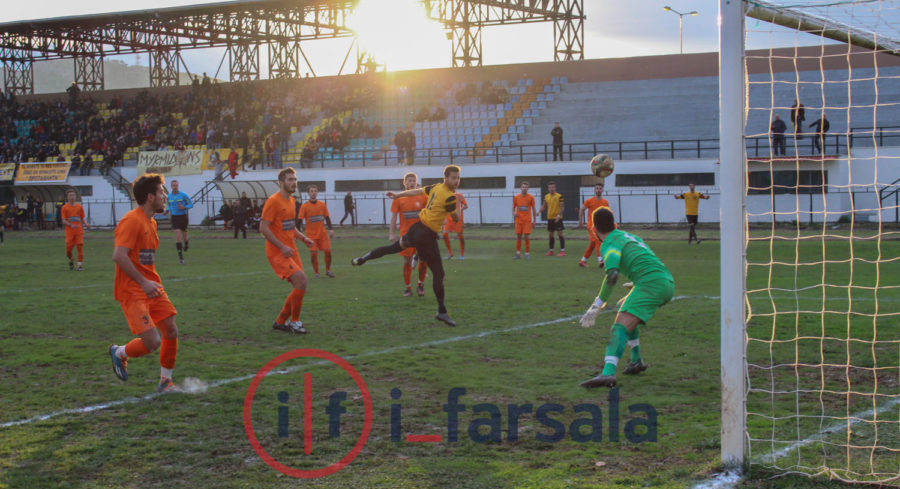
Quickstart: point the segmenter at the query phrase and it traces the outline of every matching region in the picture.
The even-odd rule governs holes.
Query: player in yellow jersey
[[[444,178],[442,183],[396,193],[387,191],[386,196],[393,199],[425,194],[428,198],[426,206],[420,213],[419,222],[413,223],[408,232],[397,241],[390,245],[377,248],[351,261],[352,266],[361,266],[367,261],[379,258],[388,254],[396,254],[407,248],[415,247],[419,260],[424,261],[432,271],[433,279],[433,290],[438,303],[438,312],[435,318],[451,326],[456,326],[455,322],[448,314],[444,302],[444,271],[437,240],[444,220],[449,216],[455,221],[459,220],[456,192],[460,181],[460,167],[449,164],[443,171]]]
[[[698,216],[699,200],[703,199],[707,200],[711,197],[709,195],[696,192],[694,183],[689,183],[689,191],[684,193],[675,195],[674,199],[683,199],[685,202],[685,209],[686,219],[689,225],[689,234],[688,245],[692,240],[696,240],[697,245],[702,241],[696,235],[695,227],[698,221]]]
[[[552,181],[548,183],[548,194],[545,195],[542,206],[538,213],[542,213],[546,208],[547,212],[547,229],[549,237],[549,249],[545,256],[553,256],[555,243],[553,232],[556,232],[560,240],[560,253],[556,256],[565,256],[565,240],[563,235],[564,227],[563,220],[564,200],[562,195],[556,192],[556,183]]]

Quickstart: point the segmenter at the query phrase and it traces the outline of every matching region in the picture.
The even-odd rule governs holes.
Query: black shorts
[[[171,224],[173,229],[178,229],[183,231],[187,231],[188,222],[188,218],[187,213],[183,215],[171,215]]]
[[[690,224],[697,224],[698,222],[698,216],[696,215],[686,215],[687,223]]]
[[[440,251],[438,245],[438,235],[432,230],[419,221],[413,224],[402,238],[405,243],[415,247],[419,260],[428,264],[431,269],[433,266],[442,266]]]
[[[565,230],[563,220],[559,220],[549,220],[547,223],[547,232],[561,231]]]

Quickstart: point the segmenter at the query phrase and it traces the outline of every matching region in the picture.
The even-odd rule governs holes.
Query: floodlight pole
[[[743,142],[744,132],[744,8],[742,0],[719,0],[719,76],[720,166],[719,177],[721,190],[720,219],[720,361],[722,398],[721,415],[721,457],[724,465],[740,469],[745,462],[746,400],[745,372],[746,368],[746,314],[744,298],[746,279],[746,250],[745,199],[746,161]]]
[[[669,11],[679,16],[679,30],[680,50],[680,54],[683,54],[683,17],[686,15],[695,16],[699,13],[697,11],[693,11],[684,13],[678,11],[674,9],[669,6],[665,6],[662,8],[666,11]]]

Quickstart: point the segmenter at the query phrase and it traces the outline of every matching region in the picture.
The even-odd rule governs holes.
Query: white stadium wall
[[[851,184],[858,184],[852,190],[858,219],[877,220],[877,216],[866,210],[876,207],[878,197],[874,185],[876,170],[878,185],[887,185],[900,178],[900,168],[896,163],[900,147],[879,147],[853,150],[851,156],[852,175],[845,165],[833,160],[825,162],[829,186],[827,194],[777,194],[773,202],[780,222],[835,221],[851,212]],[[687,190],[686,186],[618,187],[615,176],[644,174],[714,173],[716,185],[698,186],[698,190],[712,197],[700,204],[700,222],[719,222],[718,161],[710,159],[693,160],[626,160],[616,162],[616,173],[606,181],[605,195],[622,223],[679,223],[685,220],[683,202],[675,200],[673,195]],[[587,175],[588,162],[547,162],[541,163],[462,164],[462,178],[505,177],[506,186],[501,189],[463,189],[469,208],[466,213],[466,222],[473,224],[511,224],[511,196],[517,192],[516,177],[561,177]],[[343,214],[343,192],[335,192],[335,182],[350,180],[395,180],[399,189],[402,175],[412,170],[421,178],[436,179],[442,177],[442,166],[401,166],[298,170],[300,181],[324,181],[326,191],[319,196],[327,202],[333,218],[337,221]],[[93,185],[93,196],[83,198],[95,225],[108,225],[130,209],[130,203],[100,176],[83,177],[69,177],[70,185]],[[357,205],[358,224],[383,225],[390,221],[390,202],[382,191],[353,192]],[[222,203],[219,191],[213,190],[210,199],[197,203],[190,213],[190,224],[199,225],[205,217],[215,215]],[[766,195],[749,195],[746,202],[751,221],[768,221],[773,201]],[[182,190],[192,195],[212,179],[212,171],[201,174],[176,177]],[[241,171],[235,181],[262,180],[277,180],[277,170]],[[796,170],[798,165],[791,161],[773,163],[772,170]],[[798,168],[802,170],[819,170],[823,163],[803,160]],[[769,170],[769,162],[750,161],[750,171]],[[136,167],[121,168],[124,177],[130,180],[136,176]],[[581,187],[581,201],[593,194],[592,186]],[[886,209],[881,219],[894,221],[894,209]],[[531,187],[531,192],[539,202],[540,188]]]

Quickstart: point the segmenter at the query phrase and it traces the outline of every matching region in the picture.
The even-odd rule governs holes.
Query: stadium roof
[[[360,0],[239,0],[231,1],[189,5],[154,9],[124,11],[96,14],[37,19],[0,23],[0,31],[11,33],[26,34],[34,29],[67,26],[83,28],[146,18],[152,18],[161,20],[182,18],[186,16],[244,12],[262,9],[273,9],[292,8],[308,6],[331,6],[335,7],[345,4],[355,4]]]

